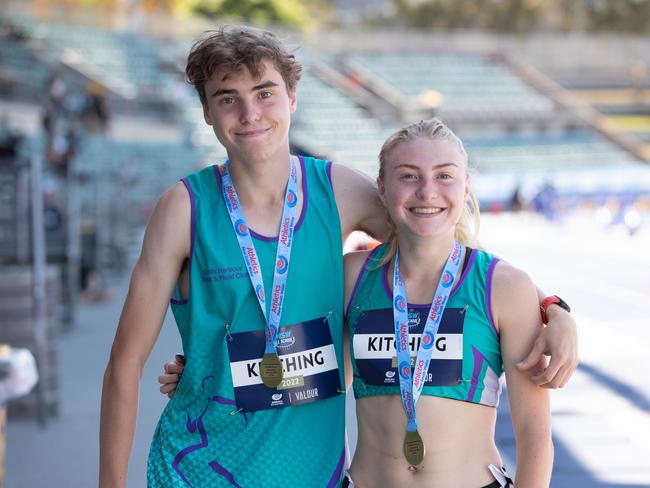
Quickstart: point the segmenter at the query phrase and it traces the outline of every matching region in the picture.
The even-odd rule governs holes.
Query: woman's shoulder
[[[371,250],[362,250],[360,251],[355,251],[349,252],[344,255],[344,268],[346,276],[353,274],[354,276],[358,275],[361,269],[368,258],[373,251]]]

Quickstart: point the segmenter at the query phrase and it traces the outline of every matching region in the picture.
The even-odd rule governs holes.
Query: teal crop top
[[[492,274],[498,259],[481,250],[467,248],[461,277],[452,290],[435,341],[435,348],[422,394],[442,397],[496,407],[501,393],[501,378],[503,371],[498,332],[493,321],[490,307]],[[370,253],[358,276],[346,313],[350,334],[350,347],[354,377],[353,386],[355,398],[379,395],[400,395],[395,356],[392,299],[388,276],[389,263],[378,265],[389,247],[383,244]],[[415,356],[431,304],[414,304],[408,303],[411,356]]]

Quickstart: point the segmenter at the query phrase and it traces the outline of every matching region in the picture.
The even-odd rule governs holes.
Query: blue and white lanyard
[[[290,169],[285,196],[280,228],[279,232],[272,289],[272,298],[269,317],[267,317],[263,279],[260,263],[241,206],[237,193],[228,170],[229,161],[219,167],[222,183],[222,193],[242,254],[254,290],[266,322],[266,329],[265,354],[276,354],[276,344],[286,286],[297,208],[297,170],[294,160],[290,157]]]
[[[422,335],[414,367],[412,373],[409,340],[408,305],[404,283],[399,270],[399,248],[395,258],[393,289],[393,303],[395,338],[401,397],[408,421],[407,431],[412,432],[417,430],[416,405],[422,391],[428,371],[437,332],[456,276],[459,268],[462,252],[462,245],[455,240],[454,246],[447,260],[433,299]]]

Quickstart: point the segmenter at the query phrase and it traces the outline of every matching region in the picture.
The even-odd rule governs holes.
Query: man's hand
[[[176,354],[175,359],[169,361],[164,364],[164,373],[158,377],[158,382],[162,385],[160,388],[161,393],[166,394],[171,399],[174,395],[179,381],[183,372],[185,364],[185,360],[184,356],[180,354]]]
[[[533,370],[534,373],[530,380],[544,388],[561,388],[566,385],[578,364],[577,328],[573,317],[558,305],[550,305],[547,311],[548,325],[542,329],[528,355],[515,366],[522,371]],[[543,368],[545,360],[544,355],[552,357],[547,367]]]

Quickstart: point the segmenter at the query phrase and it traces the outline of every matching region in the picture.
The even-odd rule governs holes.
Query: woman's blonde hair
[[[387,161],[392,151],[400,144],[411,141],[419,137],[435,140],[445,140],[455,143],[463,155],[468,166],[469,172],[469,158],[462,142],[451,129],[449,129],[439,118],[431,118],[410,125],[397,131],[384,142],[379,155],[379,174],[378,179],[384,185]],[[470,189],[464,210],[456,226],[455,233],[455,239],[465,246],[480,247],[477,237],[480,227],[480,215],[478,201]],[[397,238],[394,224],[386,210],[386,215],[391,230],[387,241],[390,246],[388,251],[379,264],[384,264],[393,258],[397,249]]]

